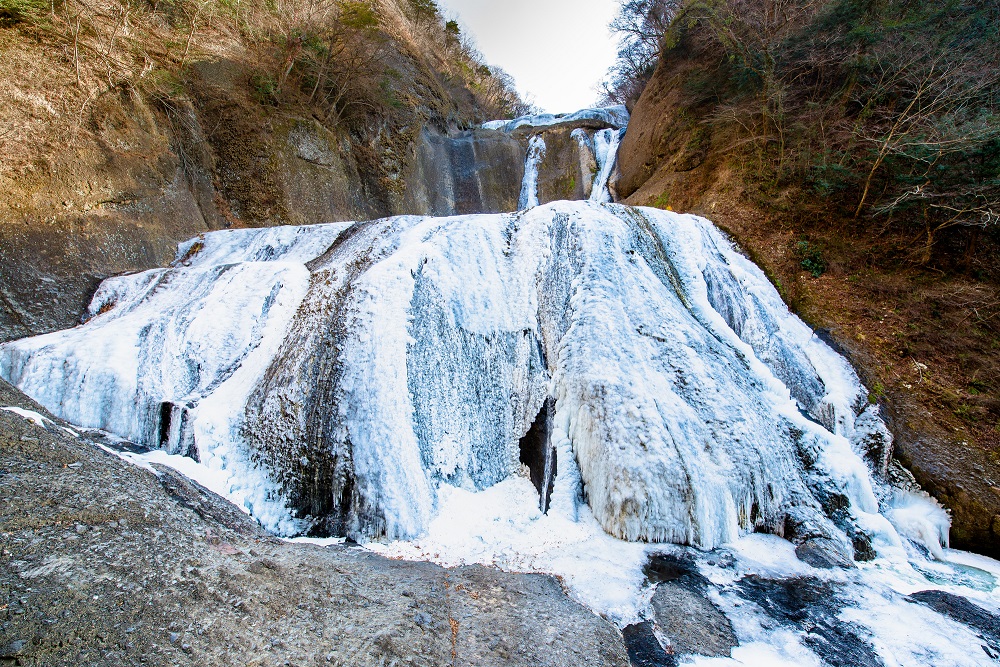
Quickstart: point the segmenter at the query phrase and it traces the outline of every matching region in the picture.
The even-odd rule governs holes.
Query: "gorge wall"
[[[768,274],[792,308],[848,355],[878,401],[896,436],[896,455],[952,513],[954,545],[997,556],[1000,552],[1000,405],[995,378],[1000,376],[995,310],[997,257],[984,233],[977,245],[951,248],[943,241],[935,248],[939,259],[926,266],[913,261],[911,249],[917,234],[900,233],[884,219],[852,216],[857,200],[851,190],[822,193],[817,184],[803,176],[772,178],[771,152],[758,153],[759,141],[739,123],[739,113],[752,114],[753,95],[740,83],[737,68],[703,26],[678,28],[636,106],[621,149],[619,193],[627,203],[703,213],[729,232]],[[835,40],[838,29],[827,26],[825,36]]]
[[[393,1],[271,4],[237,8],[222,2],[129,5],[113,0],[100,0],[79,11],[68,3],[18,3],[0,8],[0,86],[7,103],[0,110],[0,270],[0,340],[74,325],[103,277],[169,264],[179,241],[209,230],[372,218],[408,211],[508,210],[517,198],[500,184],[519,182],[509,171],[522,168],[514,140],[498,136],[451,144],[450,136],[523,107],[509,81],[447,27],[434,2]],[[503,178],[490,177],[493,162]]]

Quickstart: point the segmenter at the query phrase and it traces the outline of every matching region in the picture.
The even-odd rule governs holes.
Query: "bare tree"
[[[602,84],[602,94],[606,103],[634,105],[652,75],[661,49],[664,36],[680,4],[680,0],[623,0],[616,17],[609,27],[618,38],[618,51],[616,61]]]

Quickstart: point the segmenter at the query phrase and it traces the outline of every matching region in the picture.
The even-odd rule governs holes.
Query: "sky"
[[[616,13],[619,0],[437,0],[446,18],[457,18],[464,32],[470,33],[489,64],[499,66],[513,76],[522,95],[549,113],[571,112],[594,105],[598,97],[597,86],[615,59],[616,45],[607,27]]]

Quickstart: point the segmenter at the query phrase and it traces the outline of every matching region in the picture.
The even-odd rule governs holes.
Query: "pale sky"
[[[550,113],[570,112],[593,105],[598,97],[597,85],[615,60],[616,46],[607,26],[615,16],[619,1],[612,0],[437,0],[447,18],[456,16],[464,32],[470,32],[489,64],[501,67],[515,79],[522,96],[528,95],[534,103]]]

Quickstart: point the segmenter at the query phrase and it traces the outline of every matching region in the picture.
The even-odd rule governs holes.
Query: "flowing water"
[[[187,457],[181,467],[236,503],[277,535],[350,536],[387,555],[457,564],[474,562],[561,575],[571,595],[625,628],[652,627],[658,645],[672,643],[649,570],[650,555],[683,560],[739,642],[730,657],[688,657],[699,664],[991,664],[998,640],[971,621],[961,622],[907,596],[933,588],[996,612],[1000,563],[947,549],[948,515],[891,463],[891,435],[851,366],[787,308],[764,274],[712,223],[696,216],[611,203],[611,182],[626,112],[617,108],[491,124],[492,130],[530,132],[519,212],[437,218],[404,216],[376,221],[212,232],[182,244],[171,267],[105,280],[77,328],[0,345],[0,374],[65,420],[143,444],[162,462]],[[592,150],[597,169],[590,201],[539,203],[537,178],[546,153],[543,133],[568,122],[602,122],[611,128],[573,130],[581,150]],[[789,581],[795,590],[825,590],[793,620],[785,613]],[[836,662],[837,643],[854,662]]]

